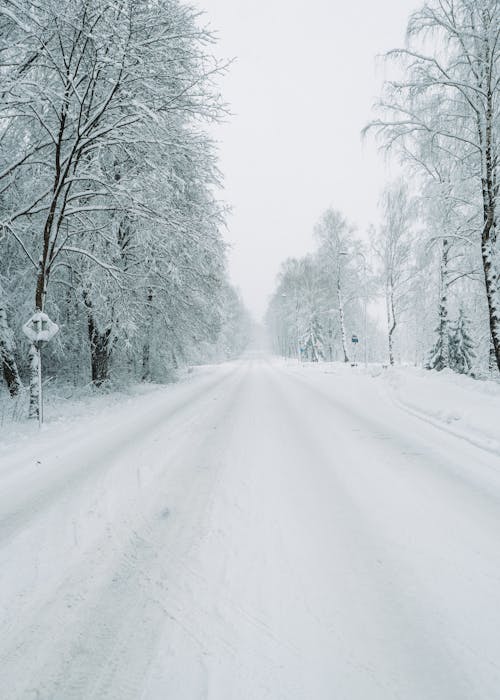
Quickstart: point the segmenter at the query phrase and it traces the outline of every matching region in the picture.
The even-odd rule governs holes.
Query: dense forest
[[[387,52],[388,75],[375,115],[364,131],[367,138],[373,134],[382,148],[400,165],[401,176],[380,194],[380,223],[360,236],[338,211],[328,209],[316,227],[317,250],[304,258],[284,262],[266,319],[276,352],[306,360],[337,359],[347,361],[363,358],[393,364],[399,360],[440,370],[445,368],[478,376],[497,375],[500,367],[499,186],[500,86],[500,4],[495,0],[440,0],[427,3],[408,19],[406,46]],[[385,330],[381,333],[379,319],[383,314]]]
[[[136,1],[84,0],[3,1],[0,14],[0,353],[5,387],[13,397],[29,385],[31,416],[38,412],[37,380],[41,343],[30,343],[20,330],[34,311],[46,313],[61,329],[55,338],[43,347],[44,370],[56,377],[76,384],[164,380],[181,364],[231,357],[241,351],[247,340],[249,320],[238,293],[228,283],[222,230],[226,208],[216,197],[220,181],[215,148],[207,133],[208,125],[226,113],[216,81],[226,67],[211,55],[214,38],[194,9],[175,0]]]

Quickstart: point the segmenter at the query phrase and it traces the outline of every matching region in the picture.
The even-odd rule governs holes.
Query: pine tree
[[[474,359],[476,355],[474,351],[475,343],[470,334],[469,327],[469,321],[461,307],[456,321],[451,330],[449,342],[450,352],[450,365],[453,370],[462,374],[470,374],[473,364]]]
[[[322,332],[322,327],[317,317],[316,316],[312,316],[306,333],[303,340],[304,354],[305,359],[312,362],[317,362],[324,359]]]
[[[450,338],[448,332],[443,333],[442,324],[442,319],[440,319],[440,324],[436,330],[437,334],[437,338],[435,343],[429,353],[425,368],[431,370],[441,371],[445,368],[450,366]]]

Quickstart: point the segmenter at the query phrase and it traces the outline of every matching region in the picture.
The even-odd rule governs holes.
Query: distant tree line
[[[290,259],[285,261],[279,274],[277,287],[271,299],[266,318],[266,324],[270,332],[275,352],[279,354],[315,362],[322,360],[340,360],[348,362],[352,359],[351,333],[358,329],[363,315],[364,304],[369,293],[365,256],[362,243],[354,234],[354,229],[338,211],[329,208],[324,214],[315,228],[317,251],[300,259]]]

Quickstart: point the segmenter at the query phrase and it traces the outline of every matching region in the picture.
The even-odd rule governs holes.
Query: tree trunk
[[[394,288],[392,283],[390,280],[386,286],[386,310],[388,334],[388,346],[389,362],[392,367],[394,364],[394,348],[393,335],[397,326],[394,303]]]
[[[173,368],[176,370],[177,370],[179,365],[178,362],[176,354],[174,350],[173,348],[171,352]]]
[[[11,397],[17,396],[22,388],[22,383],[20,378],[14,353],[14,342],[12,332],[8,324],[6,310],[0,305],[0,359],[2,366],[2,371]]]
[[[500,370],[500,305],[499,276],[496,259],[496,202],[498,195],[498,184],[496,180],[495,164],[498,154],[493,152],[494,148],[493,141],[493,88],[491,84],[491,64],[488,45],[486,45],[485,63],[487,74],[484,81],[488,86],[484,127],[484,133],[480,125],[479,134],[483,149],[482,188],[483,210],[483,227],[481,239],[481,248],[484,274],[489,314],[489,325],[498,369]]]
[[[494,376],[498,374],[498,369],[497,365],[494,344],[490,335],[489,353],[488,362],[488,368],[490,376]]]
[[[86,291],[83,296],[85,305],[87,309],[88,329],[88,335],[90,343],[92,383],[96,386],[100,386],[110,378],[110,362],[113,345],[111,338],[112,329],[110,327],[104,331],[100,331],[96,323],[92,310],[92,304]]]
[[[41,360],[39,347],[34,343],[32,343],[29,350],[30,385],[29,404],[29,418],[35,419],[39,419],[40,401],[40,366]]]
[[[500,296],[498,288],[499,276],[495,261],[495,251],[493,246],[491,233],[493,226],[494,207],[489,205],[485,207],[485,223],[482,236],[482,244],[481,248],[489,316],[489,325],[492,343],[497,367],[500,372]]]
[[[41,379],[40,375],[41,371],[41,358],[40,347],[37,343],[32,343],[29,350],[29,418],[40,419],[40,403]],[[35,293],[35,307],[37,311],[43,311],[46,292],[47,279],[45,266],[48,253],[48,238],[47,229],[44,232],[44,246],[42,258],[40,262]]]
[[[149,382],[151,379],[150,356],[150,344],[148,339],[143,345],[142,360],[142,382]]]
[[[29,418],[39,418],[39,365],[41,361],[40,352],[38,348],[33,344],[31,344],[29,352]]]
[[[92,381],[96,386],[100,386],[110,378],[110,368],[111,350],[110,341],[111,329],[101,332],[97,328],[92,314],[88,313],[88,329],[91,353],[91,369]]]
[[[439,323],[438,332],[441,351],[441,357],[440,366],[436,369],[442,369],[450,366],[449,335],[448,297],[449,281],[449,273],[448,269],[449,255],[449,241],[443,238],[442,247],[440,274],[440,292],[439,315]]]
[[[145,341],[144,340],[142,355],[142,381],[144,382],[151,381],[151,361],[150,338],[152,337],[153,329],[153,316],[152,312],[153,290],[149,287],[146,302],[146,306],[148,317],[148,324]]]
[[[337,288],[338,304],[341,335],[342,348],[344,357],[344,362],[347,363],[350,361],[347,351],[347,344],[345,327],[344,316],[343,302],[340,279],[340,270],[338,271]]]

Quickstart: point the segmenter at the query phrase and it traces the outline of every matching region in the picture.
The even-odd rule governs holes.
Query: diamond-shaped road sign
[[[52,337],[56,335],[59,330],[58,325],[52,321],[45,312],[37,312],[23,325],[22,329],[27,337],[34,342],[38,342],[42,341],[46,342],[52,339]]]

